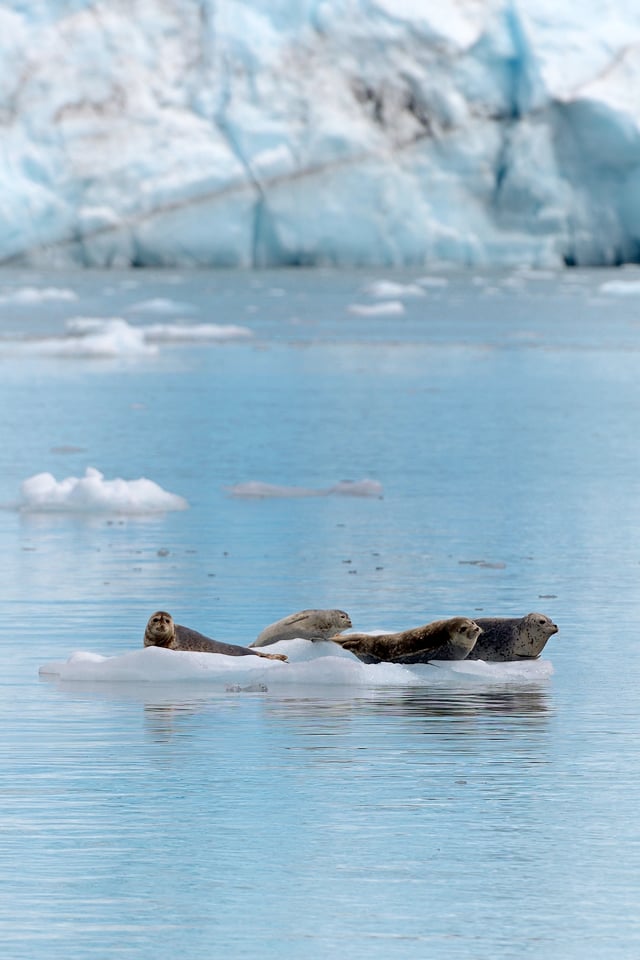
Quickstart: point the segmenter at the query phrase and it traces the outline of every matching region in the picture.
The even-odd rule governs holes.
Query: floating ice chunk
[[[352,304],[348,306],[348,312],[352,314],[366,316],[400,315],[405,313],[405,308],[401,301],[389,301],[387,302],[372,304]]]
[[[28,305],[30,306],[53,301],[74,301],[78,299],[77,295],[73,290],[65,288],[48,287],[44,288],[28,287],[23,287],[15,290],[11,290],[0,293],[0,304],[9,304]]]
[[[238,339],[244,339],[254,336],[249,328],[237,325],[201,324],[184,325],[180,324],[155,324],[142,328],[146,342],[183,342],[222,341]]]
[[[298,497],[313,497],[335,495],[382,498],[383,492],[383,485],[377,481],[366,478],[358,481],[341,481],[328,488],[315,489],[296,486],[287,486],[277,485],[255,480],[237,484],[226,488],[230,495],[237,498],[256,499]]]
[[[99,319],[89,318],[76,318],[66,321],[65,326],[67,334],[64,338],[57,340],[50,339],[41,342],[41,346],[47,344],[47,352],[60,354],[102,357],[112,357],[146,355],[157,353],[157,347],[146,343],[143,331],[132,326],[120,318]]]
[[[553,673],[551,662],[542,660],[501,663],[486,663],[482,661],[443,661],[433,664],[404,665],[387,663],[365,664],[340,646],[329,641],[313,642],[302,638],[275,643],[268,651],[287,654],[289,663],[248,656],[230,657],[226,655],[169,650],[157,647],[149,647],[110,657],[78,650],[65,661],[53,661],[43,664],[39,670],[40,675],[63,681],[153,683],[204,681],[227,688],[228,683],[255,684],[267,680],[270,692],[279,686],[302,685],[350,686],[356,688],[438,686],[525,684],[547,680]]]
[[[193,304],[177,301],[167,298],[161,298],[159,297],[146,300],[135,303],[127,309],[132,312],[139,312],[169,314],[177,314],[187,312],[191,313],[195,309]]]
[[[28,340],[20,339],[12,343],[13,350],[50,356],[111,358],[152,355],[158,352],[158,343],[217,342],[250,338],[253,332],[248,328],[234,325],[200,324],[154,324],[146,326],[135,326],[118,317],[110,318],[74,317],[66,321],[64,335],[56,337],[33,338]],[[5,338],[3,342],[7,344],[9,340]]]
[[[640,295],[640,280],[631,280],[629,281],[621,280],[619,281],[609,281],[600,285],[599,292],[603,294],[618,296],[636,296]]]
[[[381,299],[389,299],[407,297],[420,297],[425,296],[425,291],[419,283],[401,283],[393,281],[383,280],[378,280],[370,283],[364,288],[364,292],[370,296]]]
[[[362,497],[376,497],[381,498],[383,494],[383,487],[381,483],[371,479],[365,478],[359,481],[344,480],[331,487],[327,492],[331,494]]]
[[[188,509],[188,503],[183,497],[166,491],[153,481],[143,478],[129,481],[121,479],[105,480],[103,474],[94,468],[88,467],[83,478],[69,477],[59,482],[47,471],[25,479],[21,486],[21,501],[18,506],[23,512],[67,512],[71,513],[104,512],[131,514],[145,514]]]
[[[65,333],[61,336],[17,340],[11,343],[12,351],[49,356],[109,358],[155,354],[158,347],[146,343],[143,333],[120,318],[101,319],[83,318],[75,318],[65,322]],[[3,344],[9,344],[8,338],[3,338]]]

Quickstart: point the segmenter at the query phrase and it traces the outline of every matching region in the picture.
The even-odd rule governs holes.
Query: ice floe
[[[0,305],[9,304],[25,305],[30,306],[56,301],[74,301],[78,299],[77,295],[73,290],[66,288],[59,288],[53,287],[39,288],[30,286],[28,287],[23,287],[12,290],[4,290],[0,291]]]
[[[615,280],[613,281],[608,281],[600,285],[599,292],[603,294],[618,296],[640,296],[640,280]]]
[[[159,343],[184,342],[211,342],[251,338],[253,334],[249,328],[239,325],[206,323],[208,324],[154,324],[142,328],[146,341]]]
[[[236,684],[241,689],[262,684],[270,690],[276,687],[295,685],[336,685],[358,687],[423,687],[459,684],[518,684],[547,680],[553,673],[552,664],[547,660],[524,661],[509,663],[487,663],[479,661],[435,662],[431,664],[404,665],[387,663],[364,664],[353,655],[330,641],[312,642],[301,638],[279,642],[269,647],[269,652],[285,653],[289,659],[288,663],[248,656],[236,657],[215,654],[174,651],[156,647],[143,648],[111,657],[87,651],[75,651],[66,660],[44,663],[39,670],[40,675],[62,681],[149,683],[165,683],[179,681],[204,681],[214,686]]]
[[[380,299],[393,299],[407,297],[420,297],[425,296],[425,291],[419,283],[404,283],[382,279],[371,282],[365,286],[364,291],[367,295]]]
[[[135,480],[126,480],[119,478],[107,480],[101,472],[92,467],[87,467],[84,477],[68,477],[58,482],[51,473],[44,472],[25,479],[21,485],[21,499],[17,507],[24,512],[45,512],[142,514],[157,513],[188,509],[188,503],[183,497],[166,491],[155,482],[143,477]]]
[[[2,340],[3,348],[14,353],[61,357],[108,358],[133,358],[153,355],[158,352],[158,344],[185,343],[211,343],[246,339],[252,336],[252,331],[245,327],[234,325],[202,324],[181,324],[177,323],[136,326],[119,317],[106,318],[74,317],[65,321],[63,333],[57,336],[29,337],[5,335]]]
[[[278,485],[255,480],[241,483],[225,488],[230,495],[237,498],[258,499],[263,498],[314,497],[334,495],[342,496],[369,497],[381,498],[383,494],[383,485],[377,481],[367,478],[357,481],[343,480],[327,488],[316,489],[299,486],[290,486]]]
[[[192,313],[195,309],[193,304],[177,301],[167,298],[157,297],[137,302],[128,307],[129,311],[134,312],[164,314]]]
[[[64,336],[57,338],[48,338],[31,344],[36,351],[50,355],[96,357],[104,357],[141,356],[155,354],[158,348],[154,345],[147,343],[143,330],[132,326],[119,317],[103,320],[94,320],[90,318],[75,318],[66,322]]]
[[[367,316],[380,316],[401,315],[405,313],[405,308],[402,302],[397,300],[391,300],[385,302],[370,304],[362,304],[358,303],[350,304],[347,309],[349,313],[356,315]]]

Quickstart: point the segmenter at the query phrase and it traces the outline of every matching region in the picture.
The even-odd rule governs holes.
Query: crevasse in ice
[[[458,264],[596,264],[638,260],[640,245],[640,7],[635,0],[484,0],[448,0],[434,5],[414,0],[215,0],[148,0],[131,4],[58,0],[11,0],[0,9],[0,117],[2,122],[0,260],[42,264],[271,266],[303,264],[408,265],[442,261]]]

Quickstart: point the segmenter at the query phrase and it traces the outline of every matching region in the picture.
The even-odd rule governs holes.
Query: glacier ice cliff
[[[640,260],[640,6],[635,0],[467,0],[181,0],[7,0],[0,10],[0,263],[94,266],[161,265],[217,266],[473,264],[609,264]]]

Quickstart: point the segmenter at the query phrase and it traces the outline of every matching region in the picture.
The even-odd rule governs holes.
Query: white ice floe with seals
[[[263,684],[271,690],[293,686],[337,686],[357,688],[388,687],[400,688],[486,684],[526,684],[548,680],[553,674],[552,664],[545,660],[493,663],[467,660],[405,666],[391,663],[365,664],[352,654],[331,641],[314,641],[293,638],[269,646],[269,652],[285,654],[289,662],[265,660],[255,657],[235,657],[215,654],[168,650],[160,647],[149,647],[111,656],[85,651],[76,651],[65,660],[52,661],[41,665],[39,672],[41,677],[66,682],[158,684],[199,681],[225,689],[228,684]]]

